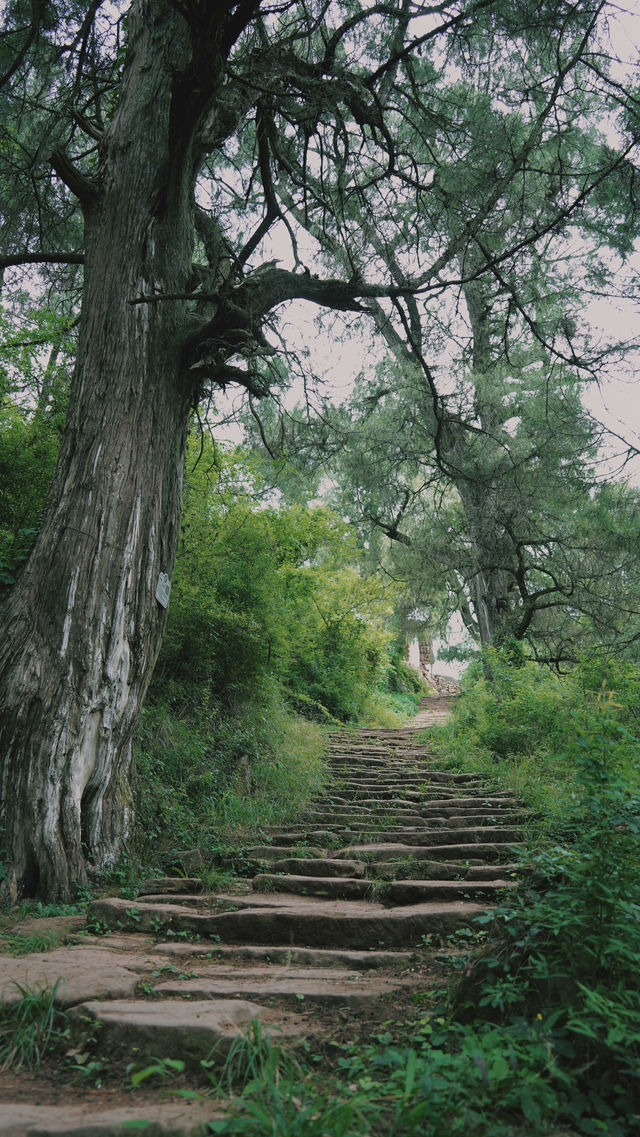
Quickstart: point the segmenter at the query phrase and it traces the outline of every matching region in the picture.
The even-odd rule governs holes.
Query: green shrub
[[[601,716],[599,707],[603,697],[609,698],[609,712],[617,722],[632,725],[637,721],[638,693],[638,666],[593,655],[566,676],[558,676],[545,667],[527,661],[514,664],[511,651],[487,649],[484,668],[480,660],[473,663],[463,678],[461,698],[454,700],[452,720],[430,732],[440,753],[457,768],[481,771],[490,778],[499,775],[501,788],[508,788],[536,810],[543,820],[556,821],[571,807],[574,791],[575,764],[571,741],[579,730],[598,733]],[[627,744],[618,739],[618,754],[630,772],[640,773],[635,746],[630,735]],[[614,699],[602,694],[615,682]]]
[[[481,958],[458,991],[458,1012],[485,1015],[498,1021],[543,1020],[551,1027],[550,1042],[559,1065],[575,1089],[567,1110],[583,1133],[625,1133],[625,1117],[640,1119],[640,996],[636,979],[640,952],[640,881],[637,870],[640,827],[640,794],[628,771],[629,750],[638,751],[637,741],[617,719],[612,701],[602,698],[587,730],[574,720],[567,756],[574,771],[575,794],[571,809],[566,812],[554,842],[537,851],[530,859],[530,887],[515,903],[477,921],[493,923],[501,945]]]
[[[576,707],[578,697],[573,687],[545,668],[533,663],[514,663],[510,652],[487,648],[484,658],[484,671],[481,663],[472,664],[463,683],[463,693],[467,696],[456,710],[456,722],[461,732],[472,736],[478,745],[499,757],[514,757],[544,750],[555,751],[561,746],[567,715]]]
[[[408,692],[402,693],[394,693],[377,690],[367,697],[361,709],[359,717],[361,723],[367,726],[391,729],[402,726],[416,714],[420,703],[421,695]]]

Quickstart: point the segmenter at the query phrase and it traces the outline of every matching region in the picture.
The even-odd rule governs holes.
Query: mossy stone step
[[[365,864],[356,860],[324,857],[320,858],[287,858],[275,860],[273,864],[273,872],[305,876],[362,878],[365,874]]]
[[[170,928],[175,935],[196,935],[223,943],[258,944],[316,947],[404,950],[420,945],[423,934],[446,934],[466,925],[485,908],[481,905],[465,901],[435,902],[392,908],[370,901],[324,900],[280,894],[255,897],[254,906],[244,906],[238,910],[215,914],[168,904],[139,904],[135,915],[131,915],[131,902],[114,899],[95,900],[90,907],[92,916],[110,927],[150,931]]]
[[[495,826],[479,827],[473,826],[463,827],[417,826],[407,827],[400,825],[392,827],[387,824],[383,827],[358,826],[355,818],[354,823],[348,826],[336,824],[331,831],[324,831],[323,836],[327,838],[344,836],[353,842],[354,835],[360,832],[368,834],[371,839],[375,838],[380,843],[398,842],[408,845],[425,845],[431,830],[439,845],[458,844],[463,840],[466,844],[474,843],[485,844],[498,842],[508,846],[522,840],[522,829],[518,827],[503,827]],[[273,836],[278,844],[286,844],[288,836],[295,844],[301,839],[298,831],[292,834],[285,832],[279,832]],[[314,831],[316,837],[321,835],[318,831]]]
[[[414,860],[410,859],[374,862],[367,863],[366,870],[368,879],[381,879],[402,881],[407,880],[445,880],[474,881],[511,880],[517,873],[518,869],[516,865],[503,864],[485,865],[431,860]]]
[[[336,810],[329,812],[308,812],[300,816],[300,822],[316,825],[345,826],[352,826],[359,822],[369,826],[379,824],[381,820],[389,824],[397,823],[416,825],[427,824],[418,811],[414,810],[403,810],[391,808],[377,810],[371,809],[361,809],[356,806],[349,810]]]
[[[195,877],[156,877],[148,879],[142,882],[138,891],[147,895],[176,893],[185,894],[196,894],[203,891],[204,887],[202,879]]]
[[[272,861],[285,857],[291,857],[292,844],[282,844],[254,845],[240,850],[241,856],[251,862]],[[318,846],[304,846],[301,855],[307,858],[319,858],[325,855],[325,849]]]

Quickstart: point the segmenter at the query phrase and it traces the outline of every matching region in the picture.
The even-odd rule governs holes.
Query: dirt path
[[[76,942],[39,955],[0,958],[0,1002],[17,999],[16,982],[35,988],[58,983],[57,1000],[67,1008],[72,1023],[69,1050],[86,1065],[104,1057],[140,1068],[148,1059],[179,1058],[197,1070],[214,1046],[221,1055],[253,1019],[280,1037],[323,1043],[328,1035],[341,1040],[362,1032],[362,1024],[383,1019],[435,981],[429,944],[470,924],[472,918],[514,887],[513,848],[521,839],[523,816],[517,802],[507,794],[490,792],[478,776],[442,771],[417,732],[449,713],[449,698],[429,697],[412,725],[402,729],[345,731],[333,734],[330,752],[333,776],[327,791],[296,824],[270,829],[266,844],[245,850],[248,878],[229,894],[206,894],[196,878],[160,878],[146,882],[137,901],[109,897],[92,903],[88,921],[105,935],[75,935]],[[200,1133],[203,1122],[221,1115],[214,1102],[173,1100],[144,1087],[134,1094],[119,1088],[58,1085],[55,1070],[38,1076],[0,1075],[0,1134],[9,1137],[85,1134],[90,1124],[92,1137],[122,1133],[121,1122],[139,1119],[155,1123],[146,1133],[164,1137]]]

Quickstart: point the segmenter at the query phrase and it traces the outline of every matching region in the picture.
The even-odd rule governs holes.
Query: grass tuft
[[[66,1015],[54,1004],[59,980],[52,988],[34,990],[16,983],[21,996],[20,1001],[0,1008],[0,1070],[38,1069],[46,1053],[60,1041],[66,1026]]]

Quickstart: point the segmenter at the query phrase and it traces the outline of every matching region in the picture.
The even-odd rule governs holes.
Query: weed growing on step
[[[19,956],[50,951],[60,943],[60,939],[50,929],[26,935],[19,934],[0,937],[0,949],[7,952],[13,956]]]
[[[135,1070],[133,1065],[126,1068],[131,1087],[135,1089],[144,1082],[150,1079],[157,1080],[164,1084],[185,1071],[185,1061],[166,1057],[164,1058],[153,1058],[150,1064],[139,1070]]]
[[[366,1109],[369,1103],[368,1094],[361,1092],[349,1092],[336,1097],[334,1086],[319,1088],[305,1067],[293,1056],[262,1032],[259,1024],[254,1023],[247,1036],[234,1042],[221,1071],[210,1073],[215,1096],[229,1098],[230,1108],[225,1120],[209,1122],[209,1132],[229,1136],[237,1134],[243,1137],[316,1137],[324,1133],[336,1137],[362,1137],[369,1131]]]
[[[204,890],[210,892],[228,892],[237,888],[237,877],[235,872],[228,869],[223,869],[214,865],[203,869],[199,874]]]
[[[67,1016],[54,1005],[59,982],[52,988],[37,990],[15,983],[21,997],[17,1002],[0,1008],[0,1070],[37,1069],[47,1053],[60,1043],[67,1026]]]

